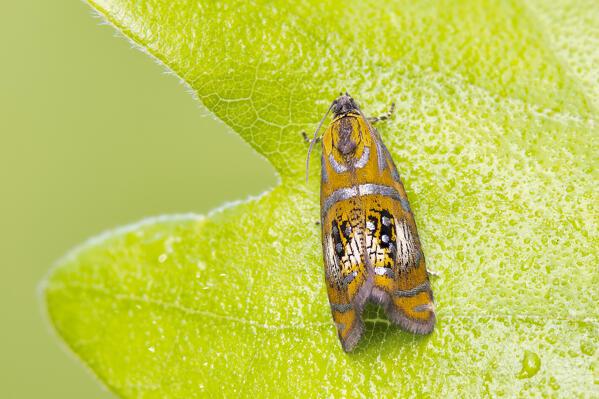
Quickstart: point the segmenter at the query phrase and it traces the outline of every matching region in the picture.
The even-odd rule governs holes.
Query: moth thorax
[[[355,118],[351,117],[344,117],[339,120],[338,141],[336,146],[339,152],[344,155],[348,155],[355,152],[360,138],[356,133],[359,129],[356,122]]]

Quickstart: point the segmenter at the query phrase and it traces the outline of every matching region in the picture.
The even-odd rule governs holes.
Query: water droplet
[[[153,353],[155,352],[155,348],[152,346],[153,347],[149,347],[148,350]]]
[[[549,387],[550,385],[552,389],[557,391],[558,389],[559,391],[560,387],[559,383],[558,383],[556,378],[552,376],[549,380]]]
[[[162,263],[167,259],[167,255],[163,253],[164,254],[162,254],[158,257],[158,261],[161,263]]]
[[[541,366],[541,360],[537,354],[533,352],[526,350],[522,362],[522,368],[520,372],[517,377],[521,379],[526,378],[530,378],[534,376],[539,370]]]
[[[535,261],[535,257],[534,255],[530,257],[521,264],[521,268],[523,271],[527,271],[528,270],[534,265]]]
[[[592,342],[588,340],[586,341],[582,341],[580,344],[580,348],[582,353],[586,355],[591,356],[594,354],[595,350],[595,348]]]
[[[579,353],[577,351],[571,349],[569,350],[568,351],[568,355],[569,353],[570,357],[578,357]]]

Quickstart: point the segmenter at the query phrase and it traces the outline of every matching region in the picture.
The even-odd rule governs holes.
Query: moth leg
[[[373,124],[379,121],[382,121],[387,119],[390,118],[393,112],[395,107],[395,103],[393,101],[388,112],[384,114],[377,117],[371,117],[367,118],[369,122],[370,122]]]
[[[301,133],[304,139],[304,140],[307,144],[311,144],[312,143],[312,139],[309,139],[306,132],[304,131],[301,132]],[[317,143],[322,139],[322,135],[321,135],[314,139],[315,143]]]
[[[427,274],[430,276],[436,277],[440,277],[440,273],[435,271],[429,270],[427,268]]]

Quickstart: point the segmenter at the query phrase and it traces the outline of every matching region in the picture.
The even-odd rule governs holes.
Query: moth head
[[[336,116],[352,112],[359,113],[359,107],[356,101],[347,93],[340,93],[340,96],[335,100],[334,105],[332,111],[333,115]]]

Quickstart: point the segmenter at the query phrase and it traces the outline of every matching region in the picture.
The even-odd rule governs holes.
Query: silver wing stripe
[[[375,274],[382,276],[386,276],[391,279],[396,280],[395,272],[391,269],[386,267],[377,266],[379,267],[374,267],[374,270]]]
[[[332,153],[329,156],[329,162],[334,170],[338,173],[343,173],[347,171],[348,170],[346,166],[338,163],[337,162],[334,157]]]
[[[387,165],[386,160],[386,154],[385,152],[383,143],[375,138],[374,140],[375,142],[377,153],[377,162],[380,173],[384,170]]]
[[[352,309],[353,309],[353,305],[350,303],[342,304],[330,302],[331,309],[334,311],[341,312],[339,313],[344,313]]]
[[[357,271],[353,271],[346,276],[344,280],[344,283],[346,287],[353,281],[358,274],[358,272]]]
[[[425,281],[425,282],[419,285],[408,290],[397,290],[392,294],[396,297],[413,297],[423,292],[427,292],[431,291],[430,285],[428,281]]]
[[[365,146],[361,157],[360,158],[355,164],[355,167],[358,169],[362,168],[365,166],[369,159],[370,152],[370,148],[369,146]]]
[[[323,154],[321,157],[321,181],[324,183],[328,183],[328,176],[326,167],[325,162],[325,158]]]
[[[433,303],[431,302],[421,305],[418,305],[413,308],[414,311],[417,312],[431,311],[433,312],[435,311],[435,307]]]
[[[402,183],[401,179],[397,170],[390,154],[387,148],[383,147],[385,152],[385,156],[386,156],[388,162],[392,165],[391,170],[391,174],[393,179],[397,182],[401,184],[403,184]]]
[[[321,212],[322,219],[324,220],[329,211],[336,203],[358,196],[375,195],[379,195],[391,198],[399,201],[406,212],[410,212],[410,208],[408,202],[402,199],[397,190],[391,186],[379,185],[371,183],[365,183],[367,184],[362,184],[356,187],[347,187],[336,190],[325,199]]]
[[[410,205],[408,201],[403,199],[404,198],[400,198],[399,200],[402,206],[402,207],[406,212],[411,213],[411,209]]]

